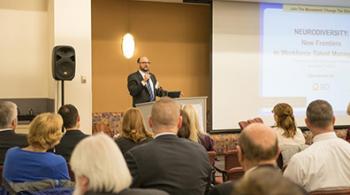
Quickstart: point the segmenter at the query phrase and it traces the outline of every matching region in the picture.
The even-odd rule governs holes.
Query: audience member
[[[262,167],[253,171],[242,179],[234,186],[232,195],[307,195],[307,192],[300,187],[289,180],[283,177],[281,171],[274,168],[268,167]]]
[[[73,152],[70,163],[75,175],[76,186],[75,187],[74,195],[105,195],[109,194],[128,195],[166,195],[167,193],[158,190],[136,189],[129,189],[132,179],[124,159],[120,151],[111,138],[104,134],[100,133],[82,140],[76,147]]]
[[[284,173],[284,175],[302,186],[308,191],[316,190],[321,188],[334,187],[350,187],[350,144],[344,140],[337,137],[334,131],[334,125],[335,119],[332,107],[326,100],[316,100],[311,102],[307,108],[305,122],[307,126],[313,134],[313,144],[303,151],[294,155],[291,159]]]
[[[68,170],[66,160],[61,156],[46,151],[58,144],[62,136],[62,132],[61,132],[63,121],[60,115],[49,113],[44,113],[35,117],[31,123],[29,129],[28,140],[29,146],[24,148],[14,147],[7,151],[4,164],[3,177],[10,182],[17,182],[38,181],[46,179],[64,180],[69,178]]]
[[[68,163],[70,158],[70,157],[75,147],[80,141],[88,136],[88,135],[84,134],[80,129],[79,131],[80,125],[80,117],[78,111],[76,107],[70,104],[66,104],[68,105],[64,105],[58,110],[58,114],[63,118],[63,126],[65,130],[65,133],[62,138],[60,142],[55,148],[55,153],[62,155],[66,160]]]
[[[26,136],[24,135],[16,134],[15,131],[17,124],[17,106],[13,102],[5,101],[4,102],[0,102],[0,164],[1,166],[4,162],[6,152],[8,149],[16,146],[21,147],[27,146]]]
[[[279,170],[276,164],[276,160],[279,154],[279,150],[277,138],[275,131],[271,128],[261,123],[253,123],[249,125],[242,131],[238,141],[238,147],[237,145],[238,155],[239,161],[245,172],[244,178],[253,171],[258,169],[262,167],[270,167]],[[232,193],[232,182],[227,182],[217,186],[211,191],[210,195],[228,195]]]
[[[273,108],[274,118],[276,125],[275,129],[277,133],[277,136],[279,145],[301,145],[305,144],[305,139],[302,132],[299,128],[296,127],[293,111],[292,107],[289,104],[285,103],[279,103]]]
[[[120,149],[123,155],[129,150],[134,147],[148,142],[153,139],[152,137],[152,133],[151,133],[146,130],[144,120],[142,114],[139,109],[135,108],[130,108],[130,109],[126,111],[123,117],[122,124],[122,130],[120,135],[116,140],[116,142]]]
[[[294,154],[301,151],[307,147],[305,144],[305,139],[303,134],[301,130],[296,126],[292,107],[286,103],[278,103],[273,109],[275,124],[276,127],[274,128],[277,134],[278,141],[282,156],[283,163],[282,167],[286,167],[290,159]]]
[[[177,136],[178,134],[178,137],[189,139],[190,137],[190,120],[188,115],[182,108],[180,111],[180,114],[182,118],[182,124],[178,131]]]
[[[208,187],[210,182],[210,178],[211,166],[210,166],[207,153],[203,147],[199,144],[176,136],[179,127],[181,126],[180,105],[175,102],[171,99],[165,97],[156,102],[152,108],[149,124],[155,134],[155,139],[147,143],[134,148],[128,151],[126,155],[126,161],[133,177],[133,187],[150,188],[155,188],[163,190],[167,192],[171,195],[182,195],[186,194],[197,195],[203,195]]]
[[[198,142],[202,145],[204,146],[207,151],[213,151],[214,149],[214,143],[212,138],[201,128],[199,124],[198,115],[196,109],[190,104],[188,104],[184,106],[183,109],[188,115],[190,120],[190,137],[189,139],[193,141]]]

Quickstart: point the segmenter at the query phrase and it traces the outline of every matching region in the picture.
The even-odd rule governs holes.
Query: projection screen
[[[349,102],[350,92],[350,8],[275,4],[232,2],[215,0],[213,4],[212,73],[212,123],[213,131],[239,129],[238,122],[252,118],[261,117],[267,125],[274,125],[272,109],[275,104],[283,102],[290,104],[294,109],[294,114],[298,126],[305,126],[304,120],[307,104],[316,99],[323,99],[329,101],[333,107],[336,118],[336,125],[350,125],[350,118],[346,113],[346,108]]]

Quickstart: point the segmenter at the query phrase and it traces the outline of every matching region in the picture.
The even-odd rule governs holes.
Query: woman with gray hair
[[[142,189],[128,189],[132,182],[132,178],[122,154],[118,147],[111,138],[104,134],[100,133],[86,138],[79,143],[74,150],[71,157],[70,162],[71,167],[75,175],[76,186],[75,187],[74,195],[100,195],[104,194],[117,195],[167,195],[167,193],[158,190]]]

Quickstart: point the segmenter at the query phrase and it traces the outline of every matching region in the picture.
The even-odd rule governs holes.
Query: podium
[[[173,100],[180,104],[181,105],[192,104],[193,106],[196,110],[197,111],[200,128],[202,128],[205,132],[206,130],[206,123],[207,103],[207,98],[206,96],[203,96],[199,97],[190,97],[174,98]],[[144,103],[136,104],[136,106],[142,113],[145,121],[145,125],[147,130],[151,131],[151,129],[148,124],[149,117],[151,116],[151,112],[154,102],[146,102],[148,103]]]

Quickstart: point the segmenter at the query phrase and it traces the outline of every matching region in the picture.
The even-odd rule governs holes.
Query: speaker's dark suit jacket
[[[128,76],[128,89],[130,94],[133,98],[132,102],[134,107],[135,107],[136,104],[141,103],[147,102],[154,101],[156,96],[162,97],[164,92],[161,88],[156,89],[155,86],[157,82],[157,80],[154,74],[150,73],[150,79],[152,80],[154,92],[154,99],[150,101],[150,94],[146,86],[143,86],[142,83],[143,78],[140,72],[136,71]]]
[[[71,155],[75,147],[80,141],[88,136],[81,131],[79,130],[68,130],[64,135],[61,140],[59,144],[55,147],[55,153],[62,155],[66,160],[68,162],[69,162]]]
[[[126,160],[131,173],[133,177],[133,182],[132,187],[149,188],[159,189],[167,192],[171,195],[203,195],[209,185],[209,180],[211,169],[209,162],[207,153],[204,148],[204,147],[197,143],[181,138],[179,138],[175,135],[162,135],[147,143],[135,147],[126,153]]]
[[[159,190],[149,189],[126,189],[118,193],[104,192],[92,192],[90,191],[85,193],[85,195],[168,195],[168,193]]]
[[[8,149],[16,146],[21,147],[21,148],[27,146],[27,139],[25,135],[20,134],[16,134],[14,130],[10,129],[8,130],[4,130],[0,131],[0,165],[2,165],[3,164],[6,152]]]

